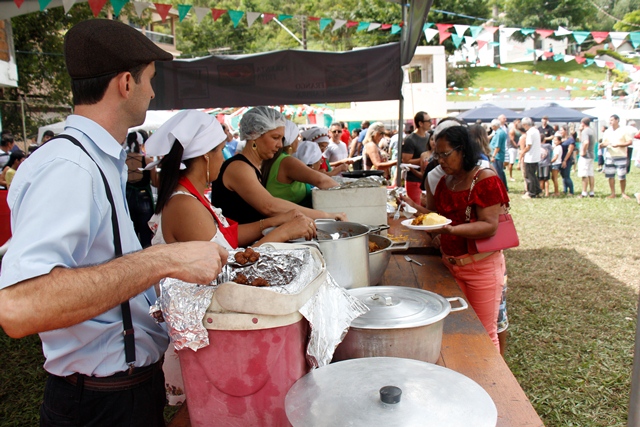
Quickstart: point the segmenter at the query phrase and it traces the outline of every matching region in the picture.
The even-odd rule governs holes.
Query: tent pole
[[[628,427],[640,427],[640,405],[638,404],[640,401],[640,391],[638,388],[640,385],[640,309],[637,314],[635,344],[634,347],[634,358],[632,375],[631,380],[631,385],[630,400],[628,418]]]
[[[402,89],[404,81],[404,70],[402,70],[402,81],[400,86],[399,101],[399,110],[398,129],[397,148],[396,146],[397,159],[395,183],[396,187],[400,187],[401,181],[402,143],[404,138],[404,126],[403,124],[404,120],[403,116],[404,108],[404,100],[402,92]],[[401,3],[402,13],[402,21],[404,25],[401,28],[400,40],[403,41],[403,32],[405,31],[406,23],[406,9],[404,1]],[[402,49],[402,41],[399,48]]]

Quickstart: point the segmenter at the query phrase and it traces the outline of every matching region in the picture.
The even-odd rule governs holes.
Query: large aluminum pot
[[[442,339],[444,318],[451,312],[463,310],[468,307],[466,301],[460,297],[446,298],[432,292],[414,288],[389,286],[354,289],[348,291],[366,305],[370,311],[354,319],[345,338],[334,353],[334,361],[367,357],[396,357],[412,359],[435,363],[439,358]],[[450,301],[458,300],[462,307],[451,308]]]
[[[369,252],[369,280],[370,286],[378,285],[381,281],[390,261],[391,251],[398,250],[407,250],[409,246],[409,241],[396,243],[384,236],[373,234],[369,234],[368,238],[370,243],[372,242],[376,244],[380,249],[374,252]]]

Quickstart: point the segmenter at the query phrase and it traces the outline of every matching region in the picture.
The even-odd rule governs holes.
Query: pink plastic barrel
[[[2,245],[8,241],[11,237],[11,215],[10,210],[7,203],[7,198],[8,190],[0,190],[0,245]]]
[[[305,355],[308,329],[308,322],[304,318],[296,323],[279,327],[256,330],[235,330],[229,331],[209,330],[210,345],[195,352],[189,349],[178,351],[192,427],[216,426],[251,427],[273,427],[290,426],[285,411],[284,403],[286,394],[293,384],[308,372]]]

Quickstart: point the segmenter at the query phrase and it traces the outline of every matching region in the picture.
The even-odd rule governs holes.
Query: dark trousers
[[[503,162],[501,161],[495,160],[491,163],[496,172],[498,176],[504,184],[506,191],[509,191],[506,176],[504,170]]]
[[[40,409],[40,427],[78,426],[107,427],[113,426],[142,427],[165,427],[163,412],[166,399],[164,383],[164,374],[159,368],[148,381],[141,383],[130,389],[121,391],[97,391],[87,390],[81,380],[75,385],[70,384],[63,378],[50,375],[45,386],[44,399]]]
[[[569,162],[566,168],[561,168],[560,170],[563,181],[563,189],[566,195],[568,191],[572,196],[574,193],[574,187],[573,182],[571,178],[571,169],[574,162]]]
[[[541,192],[538,175],[538,169],[539,163],[524,163],[525,173],[525,181],[527,193],[532,197],[537,197]]]

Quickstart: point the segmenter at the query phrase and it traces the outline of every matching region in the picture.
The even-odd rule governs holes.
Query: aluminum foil
[[[388,181],[380,176],[369,176],[371,177],[359,178],[360,179],[346,178],[339,179],[335,180],[341,185],[324,190],[326,191],[332,191],[340,189],[353,188],[373,188],[388,185]]]
[[[368,307],[358,299],[354,297],[345,289],[336,283],[328,272],[327,279],[313,296],[299,311],[309,322],[311,326],[311,332],[307,350],[307,361],[312,368],[318,368],[327,365],[331,362],[335,349],[344,338],[348,330],[352,320],[369,311]]]

